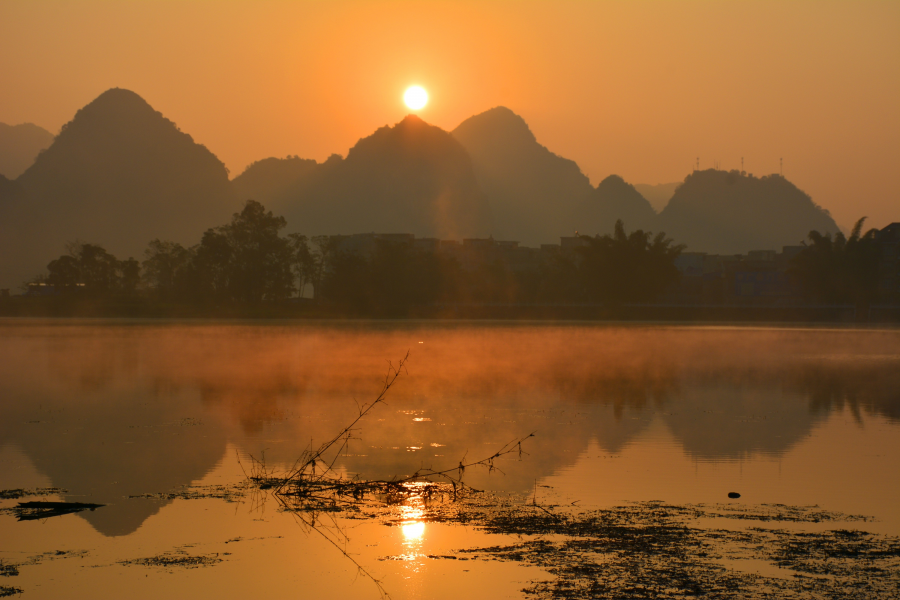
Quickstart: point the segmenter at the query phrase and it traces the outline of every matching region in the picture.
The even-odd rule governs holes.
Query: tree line
[[[65,254],[50,262],[42,282],[53,286],[57,293],[99,297],[124,296],[166,303],[201,305],[241,304],[250,305],[312,296],[310,301],[358,314],[383,313],[405,314],[414,306],[463,303],[520,304],[596,303],[610,306],[655,301],[679,283],[680,274],[674,262],[684,248],[665,236],[641,230],[628,233],[620,220],[610,235],[579,238],[583,244],[572,252],[549,253],[525,267],[516,268],[499,255],[463,264],[451,253],[418,250],[412,243],[376,239],[371,251],[363,253],[342,251],[340,238],[329,236],[282,235],[287,222],[251,199],[228,223],[205,231],[199,243],[187,248],[177,243],[155,239],[148,244],[142,263],[130,258],[121,262],[98,245],[72,243]],[[810,296],[823,301],[854,301],[871,295],[873,280],[876,288],[879,256],[874,230],[861,234],[862,219],[848,238],[810,232],[810,245],[792,262],[791,273]]]
[[[863,234],[862,230],[866,216],[856,222],[848,239],[841,231],[834,235],[811,231],[805,249],[793,259],[788,273],[799,282],[806,296],[817,301],[833,304],[852,304],[865,312],[878,297],[881,278],[882,251],[877,241],[879,230],[873,228]]]

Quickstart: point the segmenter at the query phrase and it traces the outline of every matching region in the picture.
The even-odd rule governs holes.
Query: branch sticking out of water
[[[476,460],[467,460],[465,455],[455,467],[443,469],[423,467],[407,477],[384,480],[345,479],[334,470],[335,463],[346,447],[360,421],[376,406],[385,402],[386,395],[406,369],[409,352],[396,365],[390,363],[380,391],[373,401],[359,406],[357,416],[333,437],[315,449],[310,445],[286,474],[278,475],[267,470],[264,460],[258,460],[251,456],[253,464],[249,478],[261,489],[272,489],[275,496],[290,506],[290,510],[334,510],[364,501],[375,496],[395,501],[412,496],[430,498],[449,484],[452,488],[452,500],[467,491],[479,491],[466,485],[463,480],[466,469],[478,466],[487,468],[489,472],[501,470],[494,463],[495,459],[511,454],[523,455],[522,442],[534,436],[534,432],[506,443],[490,456]],[[438,484],[446,484],[442,489]]]

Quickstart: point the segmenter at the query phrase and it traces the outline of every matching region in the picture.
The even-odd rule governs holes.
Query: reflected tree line
[[[191,247],[157,239],[150,242],[141,263],[133,258],[121,261],[96,244],[70,243],[65,254],[47,264],[47,275],[35,280],[61,294],[75,294],[96,298],[113,297],[196,305],[257,304],[301,297],[354,314],[406,314],[415,306],[463,303],[519,304],[595,303],[612,306],[657,301],[681,279],[674,262],[684,248],[662,234],[638,230],[628,233],[620,220],[610,235],[580,238],[583,244],[572,252],[551,253],[525,268],[515,268],[502,258],[461,263],[455,255],[418,249],[412,243],[377,240],[371,252],[344,252],[337,236],[282,235],[287,222],[252,199],[228,223],[205,231],[199,243]],[[795,258],[790,272],[811,298],[819,301],[869,303],[877,293],[880,256],[873,229],[863,235],[861,219],[849,237],[811,232],[809,246]]]

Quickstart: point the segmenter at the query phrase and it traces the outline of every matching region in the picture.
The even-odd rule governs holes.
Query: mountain
[[[654,230],[656,214],[649,202],[630,184],[617,175],[612,175],[605,178],[581,203],[575,215],[579,233],[590,235],[612,233],[616,220],[623,220],[627,232],[639,229]]]
[[[836,233],[839,229],[827,211],[815,204],[810,197],[782,176],[773,174],[759,178],[736,171],[729,172],[710,169],[689,174],[659,216],[656,227],[678,242],[687,244],[689,250],[725,254],[745,253],[750,250],[767,249],[779,250],[786,245],[798,245],[813,230]]]
[[[226,168],[214,155],[154,109],[138,95],[125,89],[110,89],[77,112],[52,143],[16,181],[24,197],[0,226],[0,286],[16,285],[43,270],[48,262],[62,253],[66,242],[76,239],[101,245],[120,258],[141,258],[148,241],[157,237],[187,244],[197,243],[205,229],[225,222],[237,208]]]
[[[50,146],[54,138],[50,132],[32,123],[25,123],[13,126],[0,122],[0,174],[10,179],[15,179],[31,165],[40,152]]]
[[[515,240],[525,245],[537,245],[543,243],[558,243],[560,235],[571,235],[576,224],[573,216],[581,201],[592,192],[592,185],[575,162],[558,156],[539,143],[522,117],[505,107],[497,107],[465,120],[451,134],[465,147],[472,159],[478,181],[488,198],[496,224],[494,237]]]
[[[5,199],[8,199],[18,192],[19,186],[15,182],[9,179],[0,172],[0,203],[3,203]]]
[[[677,187],[681,185],[681,182],[667,183],[654,185],[646,184],[634,184],[634,188],[651,204],[655,211],[659,212],[663,210],[676,191]]]
[[[447,132],[410,115],[392,127],[382,127],[370,136],[359,140],[344,159],[336,155],[298,178],[295,190],[285,195],[282,203],[273,203],[271,209],[287,218],[290,229],[310,234],[343,234],[369,232],[397,232],[437,238],[487,237],[492,231],[491,211],[478,185],[470,158],[461,144]]]
[[[236,195],[240,200],[253,199],[258,201],[266,206],[283,204],[286,198],[293,192],[297,191],[303,178],[313,173],[317,166],[317,161],[294,156],[282,159],[276,158],[268,158],[254,162],[246,168],[242,174],[231,181]]]

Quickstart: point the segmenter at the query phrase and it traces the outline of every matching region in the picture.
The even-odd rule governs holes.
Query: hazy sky
[[[543,145],[578,163],[594,184],[613,172],[636,184],[681,181],[700,157],[700,167],[741,168],[758,175],[776,172],[783,157],[785,175],[846,226],[865,214],[877,228],[900,219],[900,2],[890,0],[842,2],[636,1],[435,2],[249,1],[88,1],[0,0],[0,123],[33,122],[55,132],[81,107],[110,87],[130,88],[219,156],[236,176],[252,161],[271,156],[295,155],[322,160],[332,153],[344,154],[359,138],[406,115],[401,94],[414,82],[428,89],[432,102],[418,113],[429,122],[449,130],[468,117],[500,104],[523,116]]]

